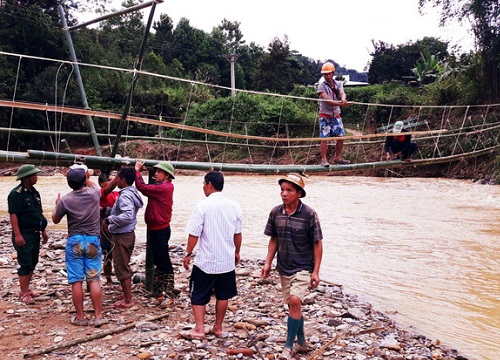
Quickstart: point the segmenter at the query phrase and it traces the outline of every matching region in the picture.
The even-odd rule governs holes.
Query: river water
[[[307,197],[303,200],[317,211],[323,228],[324,250],[321,277],[325,280],[343,285],[347,291],[358,295],[395,320],[398,324],[455,348],[472,359],[497,360],[500,356],[500,186],[486,186],[458,180],[409,178],[404,179],[325,176],[315,176],[306,180]],[[271,207],[280,203],[278,176],[227,176],[224,193],[242,206],[244,218],[242,258],[264,259],[267,249],[268,238],[262,234]],[[171,244],[185,245],[187,237],[184,228],[195,203],[204,197],[202,190],[203,176],[180,176],[175,179],[174,210]],[[49,177],[39,177],[37,188],[41,193],[47,218],[50,218],[58,192],[65,193],[69,190],[62,174]],[[15,177],[0,177],[0,198],[5,199],[16,183]],[[138,237],[144,239],[145,229],[143,222],[139,221]],[[0,215],[4,217],[7,213],[6,200],[0,203]],[[65,221],[57,226],[49,222],[49,229],[65,229]],[[143,210],[138,216],[143,219]]]

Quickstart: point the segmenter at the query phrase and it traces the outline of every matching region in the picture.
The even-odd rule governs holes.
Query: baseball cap
[[[70,167],[68,172],[67,175],[67,182],[70,187],[74,190],[78,190],[82,187],[86,180],[86,174],[88,170],[88,166],[81,164],[75,164]]]
[[[402,130],[404,125],[403,121],[396,121],[393,127],[393,133],[400,133]]]

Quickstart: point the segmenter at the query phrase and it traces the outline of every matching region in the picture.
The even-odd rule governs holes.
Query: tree
[[[121,54],[121,57],[135,60],[139,51],[143,37],[145,26],[143,22],[143,16],[141,12],[130,12],[132,13],[123,14],[119,16],[110,18],[103,23],[101,30],[101,40],[106,48],[110,50],[115,48],[117,52]],[[133,0],[128,0],[124,4],[125,7],[130,7],[134,5]]]
[[[448,43],[444,42],[432,37],[426,37],[415,42],[410,42],[396,46],[379,41],[379,43],[372,41],[375,50],[371,54],[373,57],[368,74],[368,79],[371,84],[375,84],[393,80],[400,81],[407,77],[412,76],[412,70],[415,66],[416,62],[420,60],[422,53],[428,53],[443,61],[449,57],[448,49]]]
[[[421,59],[417,61],[415,67],[411,69],[417,80],[420,84],[424,83],[428,81],[433,78],[436,78],[439,67],[439,60],[435,55],[431,55],[427,50],[425,53],[421,53]]]
[[[497,0],[419,0],[419,8],[421,9],[428,3],[442,8],[440,23],[443,27],[449,20],[470,21],[481,57],[481,72],[479,75],[479,80],[482,84],[481,89],[485,99],[492,101],[500,99],[500,7]]]
[[[253,80],[256,76],[257,72],[257,67],[261,60],[264,55],[264,49],[260,46],[252,42],[248,45],[241,46],[239,54],[241,55],[237,62],[236,61],[235,70],[237,83],[237,87],[242,89],[257,90],[259,89],[257,85]]]
[[[213,29],[212,34],[212,38],[219,38],[221,42],[224,46],[224,49],[227,54],[237,54],[240,48],[246,41],[242,40],[243,36],[239,28],[240,24],[239,22],[232,22],[224,18],[219,26]]]
[[[294,86],[292,73],[291,54],[290,48],[287,36],[282,40],[277,37],[275,37],[269,45],[268,49],[269,53],[264,54],[258,66],[255,81],[261,89],[266,89],[274,92],[283,93],[287,93],[292,90]]]
[[[159,22],[153,22],[153,29],[156,31],[151,42],[153,47],[156,51],[156,52],[162,56],[163,60],[166,64],[170,63],[173,59],[172,50],[174,38],[173,31],[174,27],[173,24],[173,20],[169,16],[165,14],[161,14]]]
[[[208,55],[211,51],[210,36],[202,30],[194,28],[191,26],[188,19],[182,18],[177,25],[173,32],[172,57],[179,60],[182,64],[187,73],[191,78],[201,80],[207,77],[200,70],[200,64],[206,62]]]

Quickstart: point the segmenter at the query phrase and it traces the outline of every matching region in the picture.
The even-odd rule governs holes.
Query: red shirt
[[[116,200],[119,195],[119,193],[118,191],[114,191],[112,192],[106,196],[104,196],[104,192],[105,188],[101,188],[101,194],[99,206],[102,207],[109,207],[109,208],[113,207],[114,204]]]
[[[172,214],[173,198],[174,184],[170,181],[154,184],[146,184],[141,176],[140,172],[136,171],[136,177],[135,186],[144,196],[148,197],[148,203],[145,212],[145,221],[149,230],[160,230],[168,227],[170,224]]]

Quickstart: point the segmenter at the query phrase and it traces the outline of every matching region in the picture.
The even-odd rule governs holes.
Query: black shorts
[[[209,303],[211,295],[214,294],[217,300],[227,300],[237,295],[236,280],[236,275],[234,270],[230,272],[219,274],[208,274],[204,272],[196,266],[193,267],[189,284],[190,288],[190,297],[192,305],[205,305]]]

